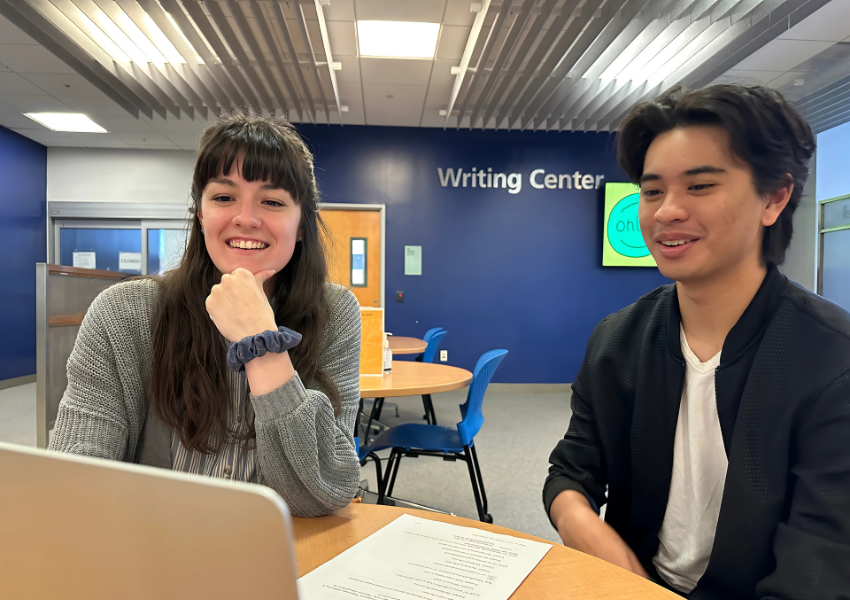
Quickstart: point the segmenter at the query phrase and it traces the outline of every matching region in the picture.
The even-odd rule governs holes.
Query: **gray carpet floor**
[[[483,406],[485,422],[475,441],[493,523],[560,543],[558,535],[549,522],[542,505],[542,487],[548,471],[548,455],[567,430],[570,414],[569,393],[517,393],[490,389],[486,394]],[[394,497],[473,519],[478,518],[466,463],[460,461],[448,462],[435,457],[402,458],[393,495]],[[387,398],[380,421],[390,426],[405,422],[424,423],[421,397]],[[466,399],[466,389],[433,395],[432,399],[439,425],[454,426],[460,419],[459,405]],[[369,460],[362,474],[372,491],[377,491],[377,477],[373,463]],[[398,404],[399,417],[390,405],[390,400]],[[378,454],[383,457],[390,455],[388,450]]]
[[[566,430],[570,416],[569,393],[516,393],[490,388],[485,398],[483,408],[485,422],[475,441],[491,513],[496,524],[558,542],[559,538],[549,523],[542,506],[542,487],[547,473],[549,453]],[[436,458],[402,459],[394,492],[395,497],[469,518],[478,519],[466,464],[462,462],[447,462]],[[35,446],[35,383],[0,391],[0,441]],[[399,418],[388,403],[381,420],[390,426],[404,422],[424,422],[421,396],[392,399],[399,407]],[[465,399],[466,389],[432,396],[439,424],[453,426],[460,420],[459,406]],[[362,472],[371,490],[377,490],[375,470],[370,460]]]

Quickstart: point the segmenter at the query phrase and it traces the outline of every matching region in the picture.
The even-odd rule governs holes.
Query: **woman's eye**
[[[222,196],[218,196],[214,198],[215,201],[225,203],[233,200],[233,198],[229,196],[223,195]]]
[[[275,200],[267,200],[263,202],[265,203],[264,204],[274,207],[281,207],[285,206],[285,204],[279,201]]]

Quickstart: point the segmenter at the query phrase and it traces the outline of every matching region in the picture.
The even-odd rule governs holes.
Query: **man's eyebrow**
[[[660,175],[653,173],[644,173],[640,178],[638,183],[641,184],[648,181],[656,181],[661,179]]]
[[[719,167],[708,165],[704,165],[702,166],[696,167],[688,170],[683,173],[683,175],[688,176],[703,174],[724,174],[728,171]]]
[[[214,178],[210,180],[210,183],[216,183],[226,185],[232,187],[236,187],[235,183],[233,181],[226,178]]]

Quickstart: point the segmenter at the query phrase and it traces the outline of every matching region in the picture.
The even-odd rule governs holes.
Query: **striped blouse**
[[[215,454],[207,454],[186,448],[176,433],[172,433],[171,444],[171,454],[172,470],[220,478],[255,483],[259,482],[256,466],[256,438],[247,441],[230,440]],[[247,379],[244,374],[234,373],[228,370],[232,402],[228,414],[228,427],[234,430],[238,436],[247,433],[254,418],[253,409],[248,398]]]

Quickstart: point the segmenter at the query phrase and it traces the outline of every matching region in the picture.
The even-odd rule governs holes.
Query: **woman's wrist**
[[[289,382],[294,377],[295,373],[288,351],[281,353],[268,353],[263,356],[254,359],[244,365],[245,372],[251,392],[254,396],[264,395],[277,389]]]

